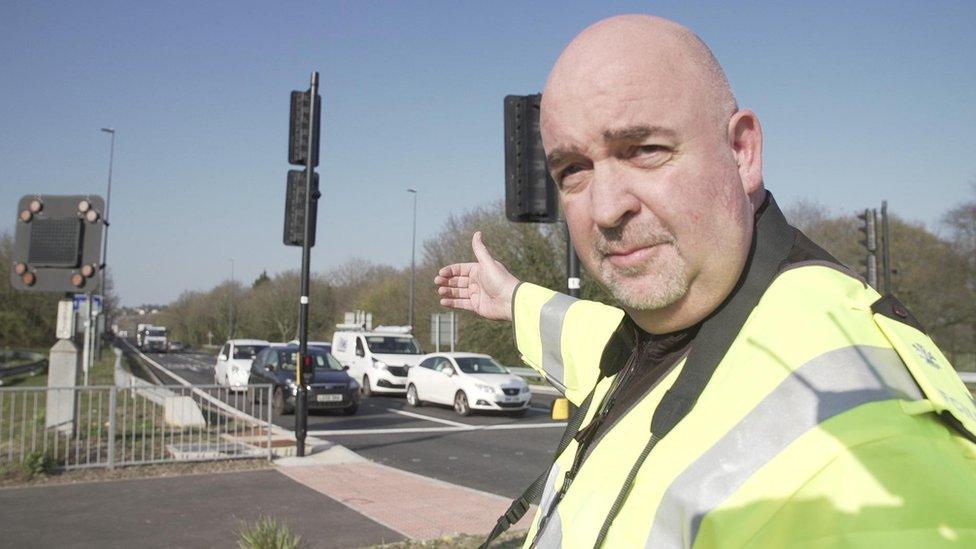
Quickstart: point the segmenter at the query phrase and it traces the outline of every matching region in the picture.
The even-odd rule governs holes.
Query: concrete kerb
[[[133,375],[122,367],[123,354],[121,349],[115,348],[116,360],[114,368],[114,379],[116,387],[127,388],[133,388],[137,394],[163,408],[164,412],[164,420],[166,424],[178,427],[186,427],[199,428],[206,427],[207,423],[200,408],[192,398],[152,384]]]

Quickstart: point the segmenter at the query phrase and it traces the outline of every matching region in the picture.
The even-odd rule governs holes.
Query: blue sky
[[[741,104],[755,109],[765,127],[766,184],[785,205],[800,199],[819,201],[839,213],[876,205],[887,197],[892,211],[935,228],[943,212],[971,196],[976,174],[976,32],[976,2],[494,2],[4,2],[0,8],[0,175],[0,232],[13,230],[17,198],[26,193],[105,193],[109,138],[98,129],[110,125],[118,129],[109,255],[118,291],[126,304],[169,301],[186,289],[207,289],[230,275],[230,258],[234,258],[237,278],[250,281],[266,268],[271,273],[299,266],[300,250],[281,245],[287,146],[288,93],[306,87],[311,69],[320,70],[324,108],[318,245],[313,250],[313,269],[323,271],[356,256],[400,266],[409,264],[411,209],[407,186],[420,189],[418,241],[437,233],[447,216],[503,197],[502,99],[505,94],[538,92],[562,47],[584,26],[606,16],[635,11],[673,18],[699,33],[724,65]]]

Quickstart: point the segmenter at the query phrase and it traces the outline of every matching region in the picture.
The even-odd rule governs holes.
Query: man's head
[[[601,21],[584,30],[565,49],[552,70],[542,96],[541,131],[553,176],[557,183],[571,235],[585,268],[611,291],[643,328],[659,333],[679,329],[700,321],[729,294],[744,266],[752,236],[754,212],[764,198],[761,155],[762,137],[758,119],[749,110],[739,110],[722,69],[703,42],[687,29],[675,23],[651,16],[627,15]]]

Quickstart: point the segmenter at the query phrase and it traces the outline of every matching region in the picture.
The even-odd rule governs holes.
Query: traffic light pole
[[[564,223],[566,237],[567,249],[566,255],[567,259],[566,265],[567,273],[567,286],[570,297],[579,298],[581,285],[579,259],[574,247],[568,227],[569,226]]]
[[[312,183],[315,165],[313,160],[317,156],[313,150],[319,117],[315,116],[319,73],[316,71],[311,74],[309,118],[309,136],[306,154],[305,171],[304,236],[302,246],[301,289],[299,323],[299,355],[296,366],[296,383],[297,387],[295,417],[296,455],[300,457],[305,456],[305,442],[307,430],[307,408],[308,388],[305,382],[303,371],[306,367],[312,367],[311,361],[306,361],[307,352],[310,263],[310,248],[312,227],[311,223],[312,201],[318,197],[313,197]]]
[[[891,272],[889,238],[889,226],[887,210],[887,201],[882,201],[881,211],[883,238],[882,251],[883,269],[884,295],[891,295]]]

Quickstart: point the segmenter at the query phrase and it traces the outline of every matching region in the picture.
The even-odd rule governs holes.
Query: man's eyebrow
[[[619,141],[638,141],[654,135],[658,135],[672,138],[677,134],[674,130],[662,126],[646,125],[637,125],[627,127],[607,130],[603,132],[603,137],[606,142]]]
[[[547,165],[551,167],[559,165],[565,162],[568,158],[581,155],[579,148],[573,147],[568,147],[566,148],[556,148],[547,155]]]

